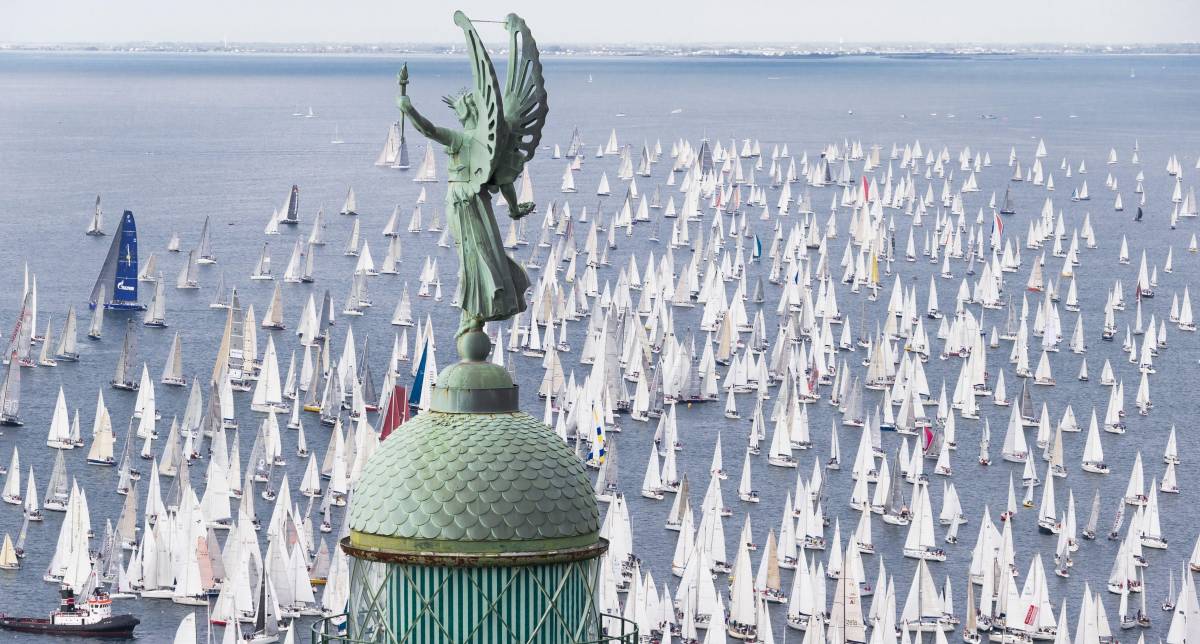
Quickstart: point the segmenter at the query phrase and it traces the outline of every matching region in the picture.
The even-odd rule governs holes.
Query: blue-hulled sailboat
[[[138,302],[138,259],[136,226],[133,214],[130,210],[125,210],[91,295],[89,307],[93,309],[99,304],[108,309],[133,310],[144,310],[146,307]],[[99,302],[106,293],[111,295],[109,299]]]

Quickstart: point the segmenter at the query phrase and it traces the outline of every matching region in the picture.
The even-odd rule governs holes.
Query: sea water
[[[1093,406],[1102,418],[1109,390],[1097,382],[1106,357],[1126,385],[1127,435],[1102,435],[1109,477],[1086,474],[1078,469],[1085,433],[1066,436],[1067,478],[1056,481],[1060,513],[1072,489],[1081,531],[1095,490],[1102,490],[1100,533],[1107,532],[1136,451],[1143,451],[1146,481],[1161,477],[1167,431],[1178,426],[1181,494],[1159,496],[1168,551],[1148,551],[1147,602],[1154,624],[1146,638],[1164,638],[1170,615],[1159,610],[1170,570],[1178,573],[1197,536],[1194,503],[1196,337],[1168,326],[1169,347],[1156,360],[1152,414],[1139,418],[1132,403],[1139,375],[1120,350],[1125,324],[1131,324],[1137,261],[1143,249],[1158,268],[1158,298],[1145,301],[1144,315],[1165,318],[1172,294],[1195,286],[1199,256],[1184,252],[1195,220],[1168,229],[1172,178],[1164,172],[1169,155],[1180,155],[1185,189],[1194,181],[1200,119],[1195,110],[1200,61],[1190,56],[998,56],[939,58],[846,57],[833,59],[551,58],[544,60],[550,110],[541,148],[530,169],[539,212],[531,217],[530,241],[551,201],[608,223],[627,189],[617,178],[617,156],[593,157],[614,128],[637,162],[642,146],[661,142],[665,155],[638,187],[683,202],[677,187],[666,187],[672,141],[758,139],[766,156],[777,144],[815,161],[824,145],[880,144],[885,166],[872,173],[881,182],[893,143],[951,152],[952,192],[966,179],[955,161],[963,146],[993,159],[978,177],[980,192],[965,196],[968,226],[980,208],[990,229],[989,196],[1011,186],[1018,214],[1004,218],[1007,236],[1022,248],[1022,270],[1005,276],[1006,294],[1019,301],[1036,252],[1022,247],[1029,223],[1049,196],[1072,232],[1089,212],[1100,247],[1081,250],[1077,272],[1092,381],[1076,383],[1079,358],[1066,350],[1077,315],[1063,311],[1063,351],[1052,358],[1056,387],[1032,387],[1036,406],[1046,402],[1055,425],[1069,401],[1084,428]],[[80,363],[23,370],[21,413],[25,427],[2,429],[0,459],[7,466],[13,446],[20,448],[22,469],[34,465],[42,497],[55,455],[44,443],[59,386],[89,435],[97,391],[103,392],[121,451],[135,395],[109,388],[123,328],[123,314],[109,313],[102,342],[85,340],[88,295],[112,237],[84,237],[95,195],[102,195],[110,234],[124,208],[136,215],[142,259],[154,252],[166,281],[168,330],[135,327],[139,356],[157,383],[174,331],[181,332],[187,378],[209,374],[226,313],[208,308],[221,275],[262,318],[275,283],[247,279],[265,242],[280,276],[296,237],[306,238],[317,208],[324,208],[328,244],[317,251],[315,284],[284,284],[286,331],[259,331],[260,350],[271,332],[284,370],[297,343],[293,332],[306,298],[329,291],[340,312],[356,258],[342,255],[353,221],[337,214],[348,187],[357,193],[362,232],[378,262],[387,251],[382,229],[397,203],[403,229],[420,190],[426,187],[425,222],[441,209],[444,184],[414,184],[413,173],[373,167],[395,110],[400,57],[8,52],[0,54],[0,239],[0,322],[6,334],[17,318],[24,266],[37,275],[39,334],[50,316],[58,333],[70,305],[80,314]],[[735,512],[723,525],[731,560],[745,514],[751,513],[756,543],[779,527],[784,495],[829,455],[829,388],[808,410],[814,445],[795,471],[767,466],[765,453],[752,459],[760,505],[742,504],[735,494],[754,402],[751,395],[737,396],[742,420],[725,420],[721,401],[679,407],[680,471],[689,477],[694,506],[702,499],[717,431],[724,442],[724,500]],[[373,307],[363,318],[338,317],[331,345],[339,356],[350,324],[358,342],[369,341],[377,387],[396,331],[388,322],[403,285],[411,288],[415,318],[433,317],[441,366],[453,360],[455,252],[436,245],[438,233],[403,234],[401,275],[370,278]],[[981,421],[959,420],[953,475],[967,520],[945,563],[930,564],[935,583],[952,580],[956,613],[965,611],[966,571],[985,503],[998,522],[1010,472],[1020,481],[1020,468],[999,459],[1009,409],[978,399],[992,430],[992,467],[975,464]],[[677,535],[662,528],[672,500],[648,501],[638,494],[655,427],[619,416],[620,484],[633,519],[634,550],[657,583],[677,587],[669,568]],[[21,571],[0,571],[4,613],[42,616],[56,604],[57,588],[42,581],[63,516],[47,511],[45,523],[31,525]],[[1048,578],[1052,604],[1067,600],[1072,634],[1084,582],[1101,593],[1115,632],[1118,598],[1103,589],[1118,546],[1102,538],[1081,544],[1070,579]],[[435,124],[456,125],[439,99],[471,82],[464,57],[412,56],[408,95]],[[68,474],[86,491],[96,534],[120,513],[116,469],[86,465],[86,447],[66,453]],[[849,539],[860,514],[847,506],[859,430],[839,426],[843,470],[826,473],[823,509]],[[870,582],[882,560],[895,578],[899,611],[916,564],[900,555],[906,531],[872,521],[877,555],[863,557]],[[164,642],[189,608],[158,600],[118,600],[114,610],[139,616],[141,639]],[[600,282],[615,283],[619,267],[665,253],[670,224],[654,244],[641,223],[630,238],[621,229]],[[1036,509],[1022,509],[1013,527],[1020,583],[1035,553],[1052,569],[1055,539],[1036,532]],[[176,291],[174,281],[207,216],[218,264],[200,268],[200,290]],[[895,275],[885,275],[881,300],[869,303],[839,286],[839,304],[857,333],[865,311],[870,331],[882,317]],[[566,159],[552,160],[549,145],[566,148],[575,127],[587,145],[575,195],[557,191]],[[1010,182],[1009,149],[1028,167],[1039,137],[1050,151],[1042,163],[1058,190]],[[525,410],[540,417],[540,361],[511,354]],[[1105,293],[1120,278],[1130,305],[1118,318],[1118,342],[1099,341]],[[300,226],[264,237],[263,228],[293,183],[300,185]],[[921,257],[894,266],[923,308],[932,265]],[[441,302],[414,296],[425,257],[438,259],[445,297]],[[183,414],[188,390],[156,386],[163,438],[171,418]],[[249,395],[237,394],[241,452],[246,459],[262,416],[249,411]],[[924,367],[935,396],[944,379],[951,391],[962,362],[934,357]],[[1003,344],[988,354],[989,383],[1002,368],[1010,398],[1021,391]],[[586,322],[570,323],[571,353],[559,356],[581,382],[591,368],[578,363]],[[306,462],[295,456],[296,432],[281,431],[290,485],[298,485]],[[673,309],[676,334],[703,339],[697,309]],[[311,413],[303,415],[309,447],[321,459],[330,434]],[[937,279],[941,308],[950,312],[965,268],[957,261],[954,280]],[[822,227],[840,186],[809,189]],[[767,249],[774,225],[752,207],[746,220]],[[838,262],[846,242],[848,210],[842,207],[829,259]],[[779,286],[767,285],[767,335],[774,341]],[[1103,180],[1110,171],[1118,182],[1127,210],[1115,213]],[[1145,221],[1133,224],[1138,172],[1145,172]],[[0,507],[0,530],[17,536],[20,509]],[[888,209],[897,226],[897,256],[902,256],[910,218]],[[927,461],[933,510],[941,508],[942,480]],[[407,129],[414,167],[424,155],[424,139]],[[1128,236],[1134,264],[1117,265],[1120,235]],[[1074,204],[1068,197],[1085,178],[1093,200]],[[1067,179],[1058,164],[1063,157],[1090,172]],[[601,171],[608,172],[613,197],[594,195]],[[785,606],[773,605],[775,637],[783,638]],[[861,376],[864,351],[839,355]],[[1004,311],[986,311],[982,326],[1003,325]],[[167,239],[177,230],[184,253],[166,253]],[[1047,257],[1046,278],[1056,280],[1061,259]],[[765,259],[749,267],[750,282],[770,269]],[[1174,274],[1161,271],[1168,247],[1174,247]],[[199,495],[206,461],[190,468]],[[884,433],[891,467],[899,437]],[[1119,165],[1104,164],[1110,147],[1118,152]],[[259,517],[270,517],[270,505],[257,499]],[[865,408],[873,411],[879,394],[868,392]],[[438,175],[445,177],[445,157],[437,150]],[[675,249],[677,264],[690,257],[688,249]],[[1129,165],[1135,143],[1143,164]],[[1029,357],[1035,366],[1039,351],[1033,337]],[[142,283],[142,300],[148,301],[154,286]],[[934,225],[931,211],[916,240]],[[767,189],[772,212],[779,191]],[[345,144],[331,145],[335,126]]]

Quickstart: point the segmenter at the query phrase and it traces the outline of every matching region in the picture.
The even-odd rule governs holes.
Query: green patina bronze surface
[[[463,312],[459,333],[482,329],[483,321],[507,319],[526,309],[524,294],[530,285],[526,271],[505,252],[492,205],[492,195],[498,191],[507,203],[510,218],[521,218],[534,210],[534,203],[519,203],[514,183],[536,151],[548,111],[543,75],[536,43],[522,18],[510,13],[504,23],[510,35],[508,67],[503,93],[487,50],[470,20],[460,10],[454,14],[454,22],[463,29],[471,62],[473,86],[462,94],[442,99],[452,108],[463,129],[459,130],[438,127],[415,109],[407,94],[408,69],[402,71],[397,106],[421,134],[444,146],[449,158],[446,209],[448,223],[459,251],[460,267],[456,299]]]
[[[428,409],[392,432],[369,457],[355,484],[349,511],[350,535],[340,544],[352,560],[346,634],[359,640],[395,644],[402,642],[445,642],[449,644],[551,644],[591,641],[601,634],[596,591],[607,542],[599,537],[600,521],[593,487],[581,460],[548,425],[519,410],[518,389],[505,369],[487,360],[492,346],[483,328],[484,321],[508,319],[524,310],[528,276],[505,252],[492,209],[492,194],[501,192],[514,219],[531,213],[534,204],[519,202],[513,184],[536,150],[548,109],[537,48],[523,20],[511,13],[504,23],[510,35],[507,81],[502,95],[489,56],[470,21],[459,11],[454,18],[466,35],[475,86],[469,92],[448,100],[464,129],[439,129],[414,110],[407,96],[408,69],[401,70],[399,107],[420,132],[445,146],[450,158],[446,208],[461,260],[457,301],[464,310],[456,344],[461,360],[444,369],[433,386]]]
[[[517,566],[527,561],[597,557],[603,550],[594,491],[581,460],[547,425],[519,411],[517,389],[507,371],[487,360],[491,344],[482,329],[483,321],[507,319],[525,309],[524,293],[529,281],[522,268],[505,253],[492,210],[492,194],[499,191],[508,203],[510,216],[521,217],[533,211],[533,203],[518,203],[513,183],[535,152],[548,109],[536,44],[523,20],[510,13],[505,22],[510,38],[507,78],[503,95],[487,52],[469,20],[459,11],[454,18],[466,35],[475,87],[469,92],[449,100],[464,129],[448,130],[433,125],[413,108],[406,95],[409,80],[406,68],[400,74],[401,92],[396,103],[418,130],[446,146],[450,159],[447,212],[462,260],[458,293],[464,316],[457,343],[462,360],[444,369],[433,389],[430,408],[391,434],[369,458],[354,488],[350,511],[349,551],[380,562],[420,557],[430,564],[492,565],[491,560]]]
[[[555,433],[539,420],[520,412],[481,414],[429,412],[419,415],[389,436],[367,462],[355,489],[350,511],[351,544],[357,547],[395,551],[479,553],[548,551],[592,545],[598,541],[599,517],[592,487],[581,461]]]

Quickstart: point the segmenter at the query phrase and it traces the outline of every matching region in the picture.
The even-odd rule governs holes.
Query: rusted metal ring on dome
[[[514,551],[477,553],[460,552],[410,551],[385,550],[352,545],[349,537],[344,537],[339,544],[345,553],[353,558],[390,564],[449,567],[505,567],[574,562],[597,558],[605,553],[610,545],[607,539],[597,537],[595,542],[584,546],[536,551],[517,551],[516,548],[537,546],[538,541],[516,542],[512,543]],[[456,548],[464,544],[454,543]]]
[[[512,387],[480,389],[433,387],[431,392],[430,411],[436,412],[461,414],[480,413],[509,413],[519,411],[518,387],[515,383]]]

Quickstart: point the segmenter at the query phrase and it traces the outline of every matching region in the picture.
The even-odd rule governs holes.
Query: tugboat
[[[133,638],[133,630],[141,621],[131,615],[111,615],[111,597],[98,587],[94,589],[83,606],[77,604],[74,590],[64,587],[61,591],[61,606],[46,619],[8,616],[0,614],[0,629],[10,630],[28,633],[67,636],[98,637],[114,639]]]

